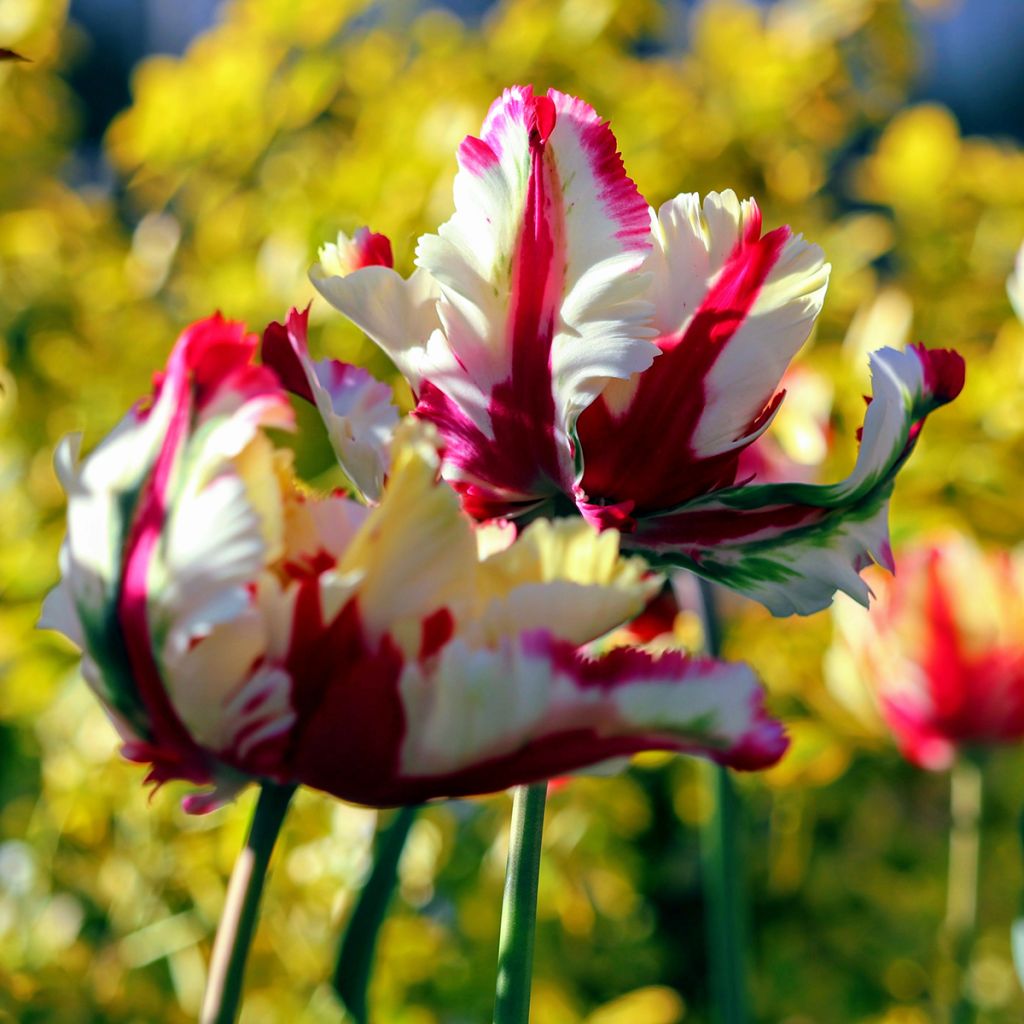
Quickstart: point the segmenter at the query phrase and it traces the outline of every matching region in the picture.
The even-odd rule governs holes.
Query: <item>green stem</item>
[[[408,806],[399,809],[385,826],[377,833],[374,862],[371,872],[360,893],[340,944],[333,982],[336,993],[356,1024],[368,1024],[368,990],[379,934],[395,889],[399,861],[413,823],[419,810],[419,806]]]
[[[258,914],[259,904],[272,851],[295,787],[268,782],[263,784],[254,812],[246,844],[236,860],[212,951],[208,980],[200,1017],[200,1024],[234,1024],[238,1014],[245,966]]]
[[[749,1019],[746,984],[745,885],[739,850],[741,806],[728,770],[718,765],[710,765],[712,800],[712,812],[704,827],[702,837],[702,869],[712,996],[716,1020],[721,1024],[745,1024]],[[700,578],[701,607],[705,652],[713,658],[721,655],[721,626],[715,603],[712,584]]]
[[[1019,902],[1018,914],[1011,926],[1010,936],[1011,940],[1012,958],[1019,983],[1024,987],[1024,898]],[[1018,836],[1024,848],[1024,812],[1018,817]]]
[[[542,831],[547,789],[547,782],[518,787],[514,790],[510,840],[501,918],[494,1024],[528,1024]]]
[[[952,1024],[968,1024],[974,1018],[973,1005],[966,995],[965,985],[977,924],[977,907],[979,876],[980,828],[983,804],[983,777],[980,763],[963,753],[955,762],[950,775],[951,817],[947,905],[945,928],[950,949],[956,967],[957,991],[948,1015]]]

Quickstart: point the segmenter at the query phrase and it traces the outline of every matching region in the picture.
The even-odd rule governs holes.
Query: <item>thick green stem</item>
[[[333,982],[336,993],[356,1024],[368,1024],[368,989],[380,928],[386,916],[396,884],[398,864],[413,823],[419,810],[419,806],[407,806],[398,810],[387,824],[378,831],[372,870],[361,891],[340,944]]]
[[[950,777],[951,816],[947,906],[945,928],[951,954],[956,968],[957,988],[948,1019],[954,1024],[967,1024],[974,1019],[973,1005],[967,997],[965,984],[976,930],[979,875],[980,829],[983,804],[983,776],[980,764],[965,753],[955,761]]]
[[[245,966],[258,915],[259,904],[272,851],[295,787],[267,782],[263,785],[253,816],[246,844],[236,861],[230,880],[226,899],[213,947],[206,990],[200,1017],[200,1024],[233,1024],[238,1016]]]
[[[509,849],[501,918],[494,1024],[528,1024],[542,833],[547,789],[547,782],[518,787],[514,790]]]
[[[718,1024],[745,1024],[748,1020],[746,977],[746,918],[744,874],[739,851],[741,809],[737,794],[728,770],[718,765],[710,765],[710,787],[712,794],[712,811],[702,833],[702,870],[712,997]],[[721,626],[716,610],[712,585],[701,578],[700,583],[702,620],[705,652],[715,658],[721,655]]]

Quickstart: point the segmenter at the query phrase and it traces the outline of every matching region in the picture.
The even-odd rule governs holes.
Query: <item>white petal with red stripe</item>
[[[509,779],[539,778],[645,749],[662,749],[698,753],[738,767],[762,767],[778,759],[786,745],[780,726],[763,713],[763,692],[748,666],[690,658],[675,651],[658,657],[633,649],[618,649],[599,659],[588,659],[571,646],[538,631],[507,639],[498,649],[469,650],[459,640],[450,644],[433,665],[407,667],[399,683],[408,720],[418,724],[407,736],[401,752],[401,773],[408,778],[455,776],[473,770],[475,787],[497,789],[509,784]]]
[[[658,240],[649,263],[655,275],[656,325],[660,334],[679,333],[687,345],[687,328],[713,320],[712,331],[693,330],[693,343],[713,345],[702,381],[686,381],[686,387],[702,386],[704,407],[691,440],[697,457],[710,457],[751,441],[750,429],[771,401],[789,363],[806,340],[823,303],[830,269],[820,248],[781,228],[761,236],[761,214],[753,199],[740,203],[733,192],[709,193],[701,205],[697,194],[683,194],[660,208],[654,237]],[[767,424],[767,419],[754,428],[758,434]]]
[[[682,565],[764,603],[776,615],[809,614],[827,606],[838,589],[867,604],[868,588],[857,574],[874,560],[891,569],[887,522],[889,497],[896,473],[912,450],[927,414],[956,397],[964,383],[964,362],[955,352],[914,347],[904,351],[880,349],[871,358],[874,394],[866,415],[860,450],[855,467],[846,480],[827,486],[803,484],[770,484],[729,487],[638,520],[636,532],[623,540],[627,546],[645,551],[659,563]]]
[[[486,437],[500,438],[500,421],[520,417],[520,429],[552,432],[555,451],[544,470],[571,484],[572,459],[567,436],[575,419],[610,377],[624,378],[649,366],[657,351],[650,345],[649,306],[642,294],[647,279],[639,270],[650,245],[646,206],[622,168],[610,130],[586,104],[554,91],[535,97],[529,88],[511,88],[491,108],[480,139],[469,138],[461,145],[455,187],[456,213],[437,233],[420,239],[416,262],[440,283],[442,333],[454,359],[431,380]]]

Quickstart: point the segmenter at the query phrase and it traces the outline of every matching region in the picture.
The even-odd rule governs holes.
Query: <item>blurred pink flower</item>
[[[960,747],[1016,742],[1024,738],[1024,555],[1002,551],[984,553],[968,538],[952,535],[899,552],[896,576],[872,575],[870,582],[876,596],[870,614],[849,601],[837,601],[834,609],[836,639],[827,661],[830,688],[848,706],[865,717],[877,713],[890,729],[905,756],[920,767],[939,771],[950,766]]]

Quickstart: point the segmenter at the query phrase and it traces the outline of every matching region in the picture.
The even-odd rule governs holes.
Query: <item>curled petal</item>
[[[241,500],[245,483],[229,462],[253,441],[261,425],[291,425],[291,413],[274,373],[252,363],[257,341],[239,325],[213,318],[194,325],[183,335],[172,354],[151,415],[167,425],[150,472],[141,489],[123,551],[123,564],[117,614],[135,683],[145,702],[150,730],[157,743],[187,747],[196,745],[175,704],[173,687],[166,688],[159,669],[159,639],[180,615],[193,613],[196,603],[221,602],[227,592],[240,588],[262,568],[266,544],[258,514]],[[163,541],[167,531],[179,542],[168,547]],[[240,519],[230,512],[241,509]]]
[[[956,397],[964,384],[964,360],[955,352],[912,347],[905,351],[881,349],[871,357],[874,394],[866,415],[858,459],[848,479],[832,485],[782,484],[751,485],[726,488],[639,521],[636,532],[623,539],[627,546],[644,551],[656,562],[684,566],[764,603],[775,614],[809,614],[827,606],[838,589],[866,605],[869,591],[858,573],[874,560],[891,569],[891,552],[888,539],[888,501],[896,473],[912,451],[927,414]]]
[[[126,756],[151,762],[154,782],[177,776],[198,783],[209,782],[255,753],[258,744],[242,742],[239,729],[255,721],[256,705],[244,700],[238,719],[224,713],[233,693],[244,685],[263,649],[250,628],[251,585],[281,542],[281,513],[273,459],[260,428],[290,426],[291,410],[274,373],[252,363],[257,341],[239,325],[215,316],[190,326],[181,336],[149,402],[140,403],[84,461],[78,462],[78,439],[65,440],[58,452],[58,472],[67,492],[69,530],[61,558],[63,581],[47,602],[41,625],[60,629],[83,646],[85,675],[126,736]],[[279,697],[263,701],[262,728],[273,718],[286,719]],[[224,630],[231,632],[231,643],[221,642]],[[247,749],[239,758],[236,739]]]
[[[205,458],[194,468],[200,476],[209,471],[210,463],[239,454],[261,425],[289,426],[292,415],[272,373],[250,364],[257,340],[218,315],[188,327],[179,340],[165,373],[157,378],[155,400],[136,406],[84,462],[79,462],[80,437],[66,438],[57,451],[57,471],[68,496],[69,530],[62,559],[64,607],[73,606],[86,648],[93,653],[101,697],[144,737],[153,719],[166,720],[168,732],[180,734],[180,727],[160,687],[154,683],[147,638],[150,630],[146,608],[158,538],[166,520],[170,492],[182,484],[183,453],[192,429],[202,435]],[[135,628],[133,632],[120,619],[126,614]]]
[[[287,388],[315,406],[319,412],[340,465],[360,493],[371,502],[379,499],[388,458],[389,445],[399,418],[389,386],[377,380],[364,369],[332,359],[313,360],[308,352],[307,333],[308,309],[301,312],[292,309],[285,325],[272,322],[265,330],[262,349],[263,361],[276,371]]]

